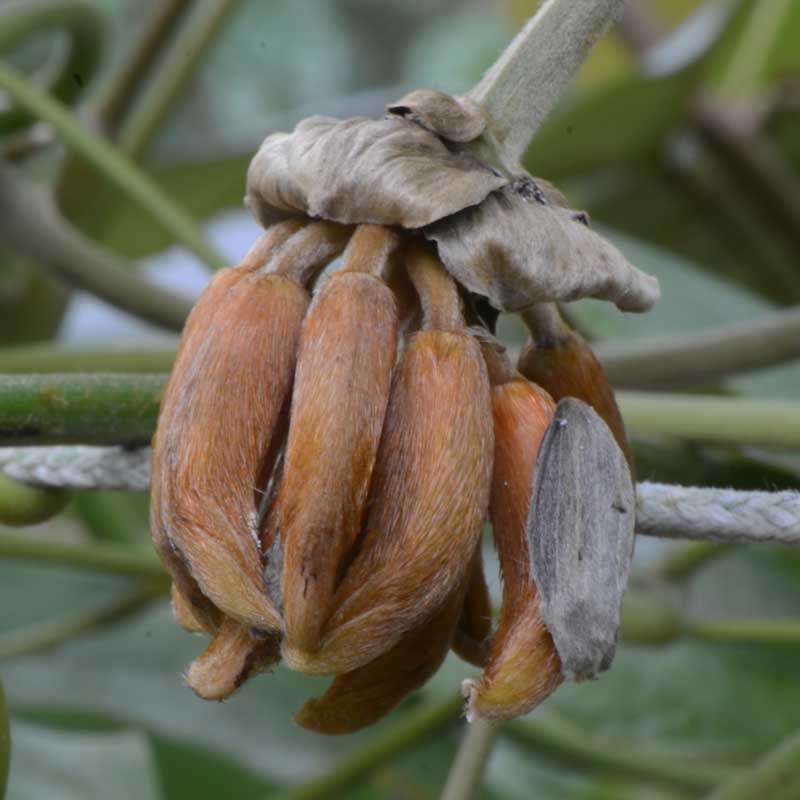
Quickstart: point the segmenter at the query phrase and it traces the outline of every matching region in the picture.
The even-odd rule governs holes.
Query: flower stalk
[[[626,0],[545,0],[536,15],[529,21],[468,96],[484,109],[490,119],[491,144],[496,148],[499,163],[514,171],[535,133],[553,109],[559,98],[572,82],[595,43],[622,14]]]

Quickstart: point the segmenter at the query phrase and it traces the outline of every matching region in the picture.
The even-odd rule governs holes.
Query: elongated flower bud
[[[465,579],[487,512],[493,445],[488,379],[478,343],[465,332],[441,329],[448,320],[462,325],[452,280],[423,252],[418,267],[430,271],[431,286],[441,280],[426,300],[446,299],[448,307],[427,305],[425,325],[440,324],[440,329],[427,329],[410,337],[395,371],[384,428],[370,492],[365,534],[335,596],[336,610],[326,626],[319,652],[305,655],[286,645],[283,654],[290,666],[305,672],[327,674],[354,670],[393,648],[405,632],[425,623]]]
[[[625,431],[624,424],[611,387],[600,364],[589,346],[582,337],[562,320],[553,307],[539,306],[523,314],[533,332],[521,351],[518,364],[519,372],[549,393],[556,403],[565,397],[574,397],[592,406],[610,429],[623,452],[632,472],[634,468],[633,457]]]
[[[279,638],[271,633],[264,638],[254,637],[248,629],[232,619],[225,619],[205,652],[192,663],[186,675],[186,682],[200,697],[210,700],[222,700],[228,697],[250,677],[274,665],[280,658]]]
[[[308,299],[305,289],[283,276],[248,273],[229,287],[226,280],[223,294],[213,285],[209,291],[223,295],[205,323],[203,335],[184,340],[166,389],[153,448],[153,477],[159,483],[166,534],[204,593],[224,613],[247,624],[268,629],[280,628],[280,620],[267,596],[262,582],[258,534],[258,490],[271,466],[271,445],[283,418],[293,375],[297,342]]]
[[[434,616],[419,627],[406,632],[394,647],[373,661],[353,671],[338,675],[322,697],[308,700],[295,715],[296,722],[306,728],[322,734],[343,734],[352,733],[378,721],[398,705],[405,697],[425,683],[437,670],[447,655],[464,600],[464,586],[457,589]]]
[[[522,378],[515,378],[492,388],[492,398],[495,433],[495,455],[490,510],[504,583],[502,608],[497,631],[491,643],[488,665],[480,681],[465,681],[464,690],[468,700],[468,716],[507,719],[529,712],[561,683],[560,660],[539,612],[536,587],[531,574],[530,547],[525,534],[537,452],[543,436],[553,416],[555,406],[547,393]]]
[[[460,658],[478,667],[484,667],[486,663],[492,628],[492,615],[491,600],[484,573],[482,551],[479,542],[469,572],[469,576],[463,608],[453,639],[453,650]]]
[[[360,226],[349,243],[342,269],[329,276],[317,291],[305,319],[299,349],[284,472],[278,499],[281,537],[284,543],[283,601],[287,641],[295,648],[314,650],[319,647],[321,631],[332,610],[333,596],[342,566],[362,528],[365,507],[387,405],[397,349],[397,317],[392,293],[380,277],[398,240],[394,232],[377,226]]]
[[[194,581],[204,597],[225,614],[251,627],[277,631],[282,623],[263,583],[259,535],[261,490],[272,472],[282,442],[301,326],[308,303],[308,293],[293,277],[265,272],[262,264],[272,250],[287,256],[301,275],[308,262],[315,268],[323,257],[329,260],[344,248],[346,230],[329,223],[318,223],[299,230],[294,222],[279,227],[287,236],[265,234],[271,246],[249,254],[241,268],[219,272],[190,315],[162,404],[153,449],[151,520],[155,543],[185,600],[198,607]]]

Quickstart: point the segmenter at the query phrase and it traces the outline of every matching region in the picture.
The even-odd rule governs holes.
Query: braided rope
[[[792,491],[767,492],[675,486],[642,482],[638,488],[637,533],[654,536],[714,541],[726,543],[752,542],[800,544],[800,492]]]
[[[149,488],[151,448],[126,449],[122,447],[73,446],[42,446],[38,447],[10,447],[0,448],[0,470],[11,478],[33,486],[78,489],[145,491]]]
[[[644,482],[638,485],[637,533],[651,536],[735,543],[760,542],[800,545],[800,492],[763,492],[680,486]],[[54,447],[0,447],[0,470],[13,479],[35,486],[80,489],[146,491],[149,487],[151,450],[147,448],[128,450],[121,447],[58,446]]]

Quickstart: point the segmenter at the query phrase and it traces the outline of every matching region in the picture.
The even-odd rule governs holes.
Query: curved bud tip
[[[201,698],[211,700],[222,700],[227,698],[249,678],[277,663],[280,657],[279,639],[271,634],[263,638],[256,638],[247,628],[228,618],[224,620],[218,632],[204,653],[191,664],[185,676],[186,683]]]
[[[363,667],[337,676],[323,697],[307,700],[295,716],[295,721],[303,727],[324,734],[343,734],[352,733],[376,722],[387,714],[412,692],[423,685],[437,670],[446,657],[463,604],[466,585],[466,580],[451,595],[429,621],[406,633],[391,650]]]

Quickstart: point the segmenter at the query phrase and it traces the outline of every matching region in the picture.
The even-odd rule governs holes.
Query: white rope
[[[147,491],[150,481],[150,448],[126,449],[121,447],[72,446],[43,446],[39,447],[0,447],[0,470],[11,478],[30,485],[42,487],[60,487],[70,489],[85,489]]]
[[[725,543],[767,542],[800,545],[800,491],[763,492],[680,486],[644,482],[638,485],[637,533],[650,536],[715,541]],[[151,452],[149,448],[130,450],[119,447],[65,446],[0,448],[0,470],[13,479],[35,486],[80,489],[145,491],[149,488]]]
[[[670,538],[707,540],[725,543],[754,542],[800,544],[800,491],[765,492],[678,486],[642,482],[638,488],[637,533]]]

